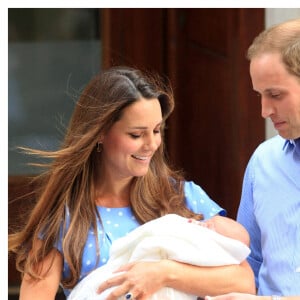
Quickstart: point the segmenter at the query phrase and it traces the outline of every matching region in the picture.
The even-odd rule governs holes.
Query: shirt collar
[[[296,138],[298,139],[290,139],[286,140],[283,146],[283,150],[285,149],[289,150],[293,150],[300,154],[300,138]]]
[[[282,150],[289,149],[295,145],[294,142],[294,140],[288,140],[290,139],[286,140],[283,146]]]

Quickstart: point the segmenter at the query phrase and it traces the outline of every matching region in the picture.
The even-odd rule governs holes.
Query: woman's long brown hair
[[[63,230],[63,255],[70,268],[70,276],[63,279],[62,283],[65,288],[72,288],[79,280],[83,250],[89,229],[97,230],[97,218],[101,219],[97,212],[95,201],[95,191],[94,180],[96,169],[101,163],[101,155],[96,150],[96,144],[102,134],[108,131],[115,122],[120,119],[124,109],[142,97],[146,99],[157,98],[160,102],[164,123],[174,109],[174,101],[171,88],[167,83],[156,75],[150,75],[137,70],[125,67],[113,67],[94,77],[80,95],[73,114],[61,149],[52,152],[22,148],[28,153],[52,159],[52,163],[48,167],[48,171],[39,176],[40,191],[37,202],[24,228],[14,233],[9,236],[9,250],[17,254],[16,262],[17,268],[22,274],[27,273],[34,279],[41,279],[40,264],[53,248],[54,243],[58,241],[60,230]],[[183,186],[183,178],[180,172],[171,169],[166,160],[163,142],[151,160],[149,170],[145,176],[133,178],[130,196],[131,206],[135,216],[141,224],[169,213],[175,213],[187,217],[202,218],[187,209],[184,201]],[[66,213],[67,209],[70,216],[70,225],[66,225]],[[43,242],[41,247],[38,241],[42,235]],[[97,234],[94,235],[98,246]]]

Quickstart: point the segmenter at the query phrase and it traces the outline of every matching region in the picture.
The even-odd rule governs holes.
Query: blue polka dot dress
[[[83,253],[82,268],[80,277],[80,281],[82,279],[90,272],[94,269],[103,265],[108,261],[110,249],[113,242],[117,239],[126,235],[140,225],[135,218],[130,207],[114,208],[110,208],[98,206],[97,208],[102,220],[102,226],[98,220],[97,228],[100,253],[97,249],[95,242],[95,237],[92,228],[89,231],[88,236]],[[227,213],[222,208],[209,198],[202,188],[191,181],[185,183],[184,187],[186,204],[189,209],[197,213],[203,213],[205,220],[217,214],[224,215]],[[69,274],[69,268],[66,262],[64,262],[64,268],[62,276],[65,277]],[[58,250],[62,253],[62,239],[57,246]],[[70,290],[64,289],[65,296],[69,296]],[[96,262],[100,255],[98,263]]]

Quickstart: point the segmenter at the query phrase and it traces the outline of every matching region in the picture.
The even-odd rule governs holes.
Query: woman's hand
[[[115,300],[122,296],[125,296],[129,292],[132,296],[131,300],[136,298],[140,300],[144,300],[148,298],[153,294],[164,286],[164,276],[162,271],[160,267],[160,262],[135,262],[123,266],[114,272],[122,272],[122,274],[113,277],[107,280],[100,285],[96,293],[101,293],[107,289],[115,286],[116,288],[108,295],[107,300]]]

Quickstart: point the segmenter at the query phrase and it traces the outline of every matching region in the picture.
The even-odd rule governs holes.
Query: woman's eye
[[[159,134],[161,132],[160,129],[159,129],[152,131],[156,134]]]
[[[139,134],[135,134],[131,133],[129,134],[132,138],[136,139],[141,137],[141,135]]]

